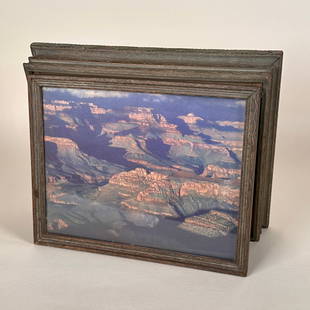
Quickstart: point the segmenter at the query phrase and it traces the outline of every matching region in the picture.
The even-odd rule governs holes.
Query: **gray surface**
[[[255,310],[268,309],[309,309],[310,265],[310,250],[309,163],[310,110],[308,89],[310,83],[309,66],[310,43],[308,39],[309,19],[309,4],[305,1],[285,3],[281,1],[268,1],[244,2],[240,0],[227,3],[227,7],[221,2],[194,1],[190,2],[170,1],[126,1],[79,1],[53,2],[31,1],[23,2],[11,1],[1,5],[0,19],[1,57],[1,103],[0,126],[1,155],[0,166],[0,309],[70,309],[127,309],[143,310],[154,309],[247,309]],[[270,229],[264,232],[259,243],[251,245],[249,277],[243,278],[145,262],[51,248],[34,246],[32,242],[30,164],[28,125],[27,92],[22,63],[29,54],[29,44],[33,41],[43,41],[100,44],[221,48],[283,49],[285,54],[281,95]]]

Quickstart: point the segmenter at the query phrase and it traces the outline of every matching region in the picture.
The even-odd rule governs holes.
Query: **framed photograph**
[[[85,46],[36,43],[32,45],[33,56],[25,66],[28,81],[32,154],[34,229],[35,243],[109,254],[246,276],[250,237],[258,239],[267,209],[259,206],[260,195],[254,193],[259,188],[258,167],[262,163],[263,129],[262,115],[267,109],[266,94],[270,95],[272,83],[279,83],[279,79],[266,64],[273,57],[281,58],[277,52],[251,52],[239,52]],[[263,66],[260,73],[254,65]],[[263,74],[269,84],[262,82]]]

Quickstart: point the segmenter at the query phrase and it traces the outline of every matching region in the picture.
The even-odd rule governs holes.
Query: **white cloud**
[[[243,105],[244,106],[246,101],[244,100],[239,100],[234,103],[238,105]]]
[[[157,94],[146,93],[142,100],[145,102],[152,102],[157,103],[165,101],[171,101],[171,97],[173,96],[169,95]]]
[[[46,91],[58,91],[63,93],[67,93],[74,96],[81,98],[113,98],[118,97],[116,98],[128,97],[130,93],[124,92],[115,91],[95,90],[82,89],[64,88],[52,88],[44,87],[43,90]]]

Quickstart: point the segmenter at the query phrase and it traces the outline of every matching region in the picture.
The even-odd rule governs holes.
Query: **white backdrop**
[[[269,0],[251,1],[190,1],[174,0],[140,1],[136,0],[66,1],[21,1],[11,0],[0,3],[0,72],[1,115],[0,121],[0,309],[52,309],[104,309],[144,310],[153,309],[171,310],[176,309],[274,309],[309,309],[310,267],[310,208],[308,196],[309,187],[310,115],[309,91],[310,87],[310,18],[308,1],[273,1]],[[283,49],[284,57],[272,202],[271,227],[263,233],[260,243],[251,244],[249,277],[244,278],[107,256],[36,246],[32,245],[31,188],[27,93],[26,82],[22,65],[30,54],[29,45],[33,41],[68,43],[171,47],[245,49]]]

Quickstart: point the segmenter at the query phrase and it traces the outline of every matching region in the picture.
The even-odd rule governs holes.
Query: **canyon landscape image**
[[[66,88],[43,88],[46,191],[47,225],[48,232],[100,240],[130,244],[234,260],[236,250],[239,213],[239,202],[245,110],[245,101],[237,99],[217,98],[198,96],[175,95]]]

